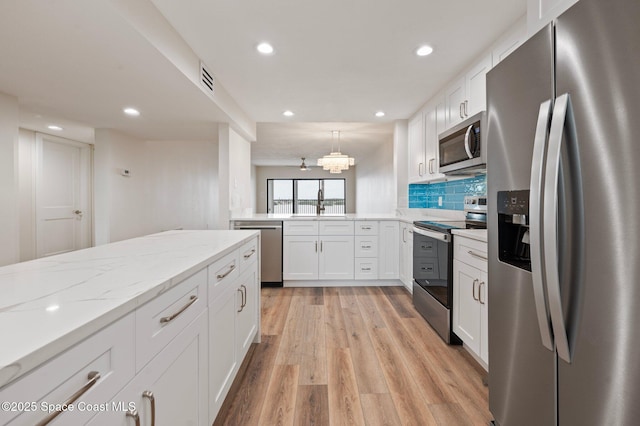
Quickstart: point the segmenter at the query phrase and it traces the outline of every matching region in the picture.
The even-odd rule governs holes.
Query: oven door
[[[448,233],[442,233],[414,227],[413,264],[413,273],[414,281],[440,303],[447,308],[451,308],[453,296],[450,272],[453,252],[451,237]]]

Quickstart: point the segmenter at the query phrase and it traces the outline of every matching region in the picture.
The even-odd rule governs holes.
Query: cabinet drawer
[[[355,235],[378,235],[378,221],[355,221]]]
[[[378,279],[378,262],[376,258],[355,258],[355,279],[365,280],[369,279],[374,280]]]
[[[378,236],[355,236],[355,257],[373,257],[377,258],[378,254]]]
[[[488,271],[487,253],[488,251],[486,242],[471,239],[457,236],[454,236],[454,258],[459,261],[475,267],[485,272]]]
[[[239,250],[240,274],[244,273],[244,271],[248,270],[250,266],[256,263],[258,256],[259,251],[258,244],[258,239],[256,238],[242,245]]]
[[[62,412],[49,424],[53,425],[76,424],[85,424],[96,412],[79,409],[87,404],[103,404],[112,398],[134,377],[135,371],[134,357],[135,345],[134,325],[135,315],[131,313],[40,366],[19,380],[0,389],[0,400],[14,403],[36,402],[34,411],[20,410],[22,411],[0,410],[0,425],[35,425],[47,417],[49,404],[64,404],[77,392],[85,390],[73,404],[74,411]]]
[[[347,235],[354,235],[354,222],[350,220],[331,220],[329,221],[319,221],[319,235],[334,235],[338,236]]]
[[[318,222],[314,220],[301,220],[299,221],[284,221],[283,226],[283,235],[318,235]]]
[[[235,250],[208,266],[208,295],[209,301],[212,301],[222,293],[227,285],[229,285],[235,281],[239,275],[239,251]]]
[[[207,269],[203,269],[136,310],[136,372],[140,370],[192,321],[206,308],[207,302],[206,292],[207,288]]]

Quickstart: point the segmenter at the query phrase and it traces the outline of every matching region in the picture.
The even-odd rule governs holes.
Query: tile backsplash
[[[464,197],[468,195],[475,196],[486,195],[486,175],[482,174],[474,177],[458,180],[444,182],[425,184],[410,184],[408,193],[409,199],[409,208],[429,208],[453,210],[463,210],[464,206]]]

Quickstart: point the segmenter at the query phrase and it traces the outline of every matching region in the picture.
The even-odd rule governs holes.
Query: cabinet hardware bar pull
[[[87,377],[88,381],[82,388],[77,391],[66,400],[60,407],[65,407],[70,405],[78,399],[92,387],[94,386],[101,377],[99,371],[90,371]],[[38,422],[36,426],[43,426],[49,424],[53,420],[59,415],[65,411],[61,409],[55,411],[50,414],[45,418],[39,422]]]
[[[196,295],[193,295],[189,297],[189,302],[179,310],[175,313],[169,316],[162,317],[160,320],[160,323],[163,324],[170,322],[181,314],[187,309],[194,303],[199,299]]]
[[[318,252],[318,241],[315,241],[315,252]]]
[[[246,307],[246,302],[247,296],[246,298],[247,287],[245,285],[241,285],[241,286],[243,290],[243,297],[242,308]]]
[[[479,286],[478,299],[479,303],[483,305],[486,303],[483,301],[481,296],[482,292],[481,290],[482,288],[485,284],[484,280],[483,282],[480,282]]]
[[[224,278],[230,274],[235,268],[235,263],[230,266],[228,271],[223,274],[219,274],[217,275],[217,279],[220,280]]]
[[[130,410],[126,412],[126,417],[130,417],[134,419],[135,423],[136,426],[140,426],[140,418],[138,413],[137,410],[133,410],[133,411]]]
[[[362,271],[371,271],[371,268],[362,268]]]
[[[142,395],[142,396],[150,401],[151,411],[151,426],[155,426],[155,398],[152,392],[150,391],[144,391]]]
[[[248,254],[244,254],[244,259],[247,259],[250,258],[254,253],[255,255],[256,249],[252,249]]]
[[[488,260],[487,256],[477,253],[469,249],[468,254],[474,257],[479,258],[484,260]]]
[[[364,230],[370,230],[372,229],[371,226],[362,226],[361,229]]]
[[[367,245],[365,246],[361,246],[362,249],[371,249],[371,245]]]
[[[435,158],[433,158],[429,160],[429,173],[431,174],[435,174],[433,165],[434,164]]]
[[[468,116],[468,100],[465,100],[464,103],[464,114],[467,118]]]
[[[240,292],[241,296],[241,305],[237,312],[241,312],[243,310],[244,306],[244,298],[242,290],[239,288],[237,288],[237,291]]]
[[[321,239],[320,244],[320,250],[322,253],[323,249],[323,242]]]

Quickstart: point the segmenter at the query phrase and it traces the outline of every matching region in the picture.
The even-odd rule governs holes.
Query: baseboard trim
[[[282,282],[284,287],[355,287],[396,286],[400,286],[404,287],[404,284],[399,280],[287,280]]]

